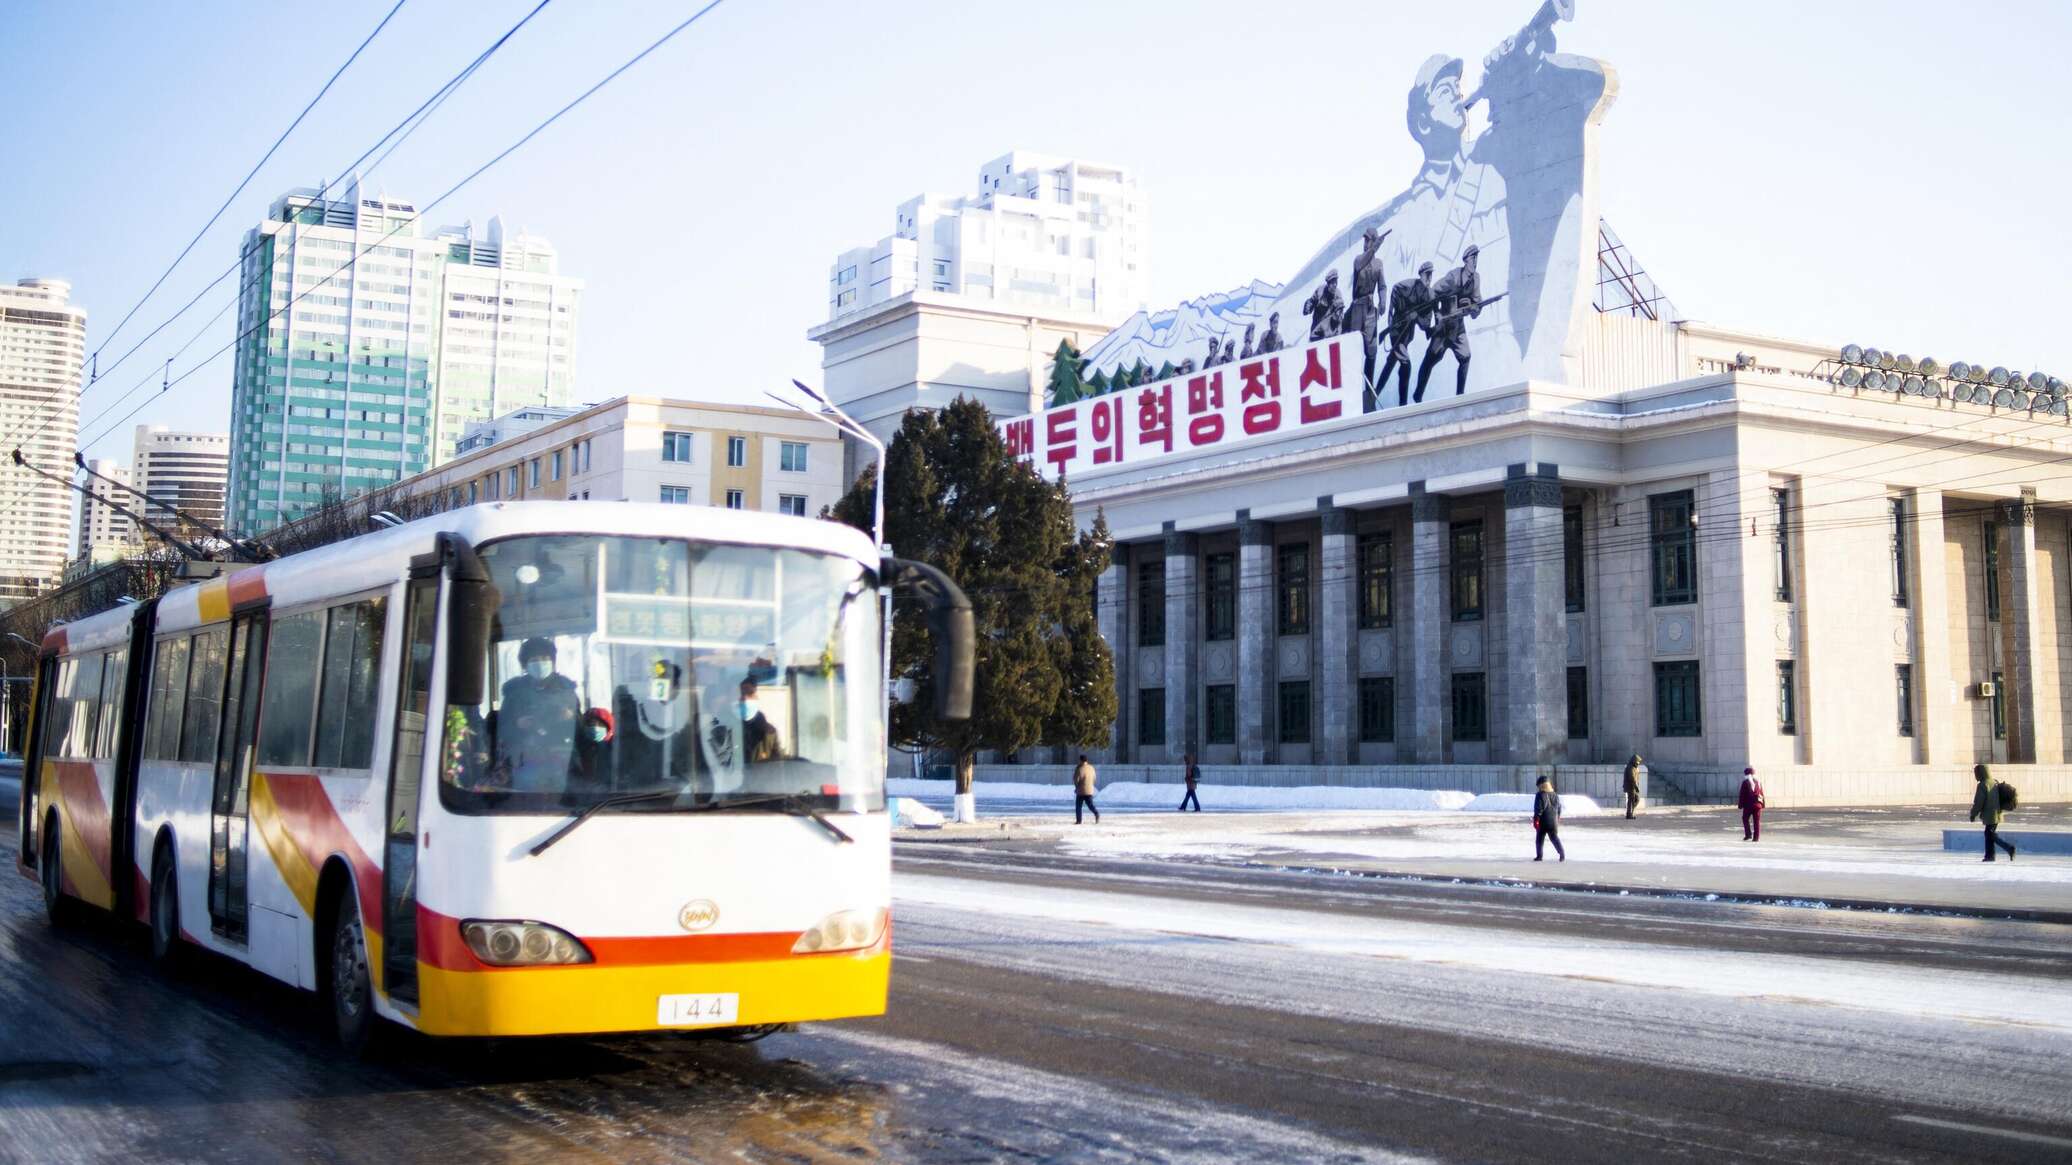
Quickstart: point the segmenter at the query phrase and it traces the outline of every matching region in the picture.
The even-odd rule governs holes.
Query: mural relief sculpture
[[[1275,312],[1270,315],[1266,331],[1259,341],[1255,354],[1264,355],[1279,351],[1284,346],[1279,331],[1279,313]]]
[[[1244,331],[1243,342],[1238,355],[1239,360],[1251,360],[1257,351],[1254,338],[1256,325],[1247,324]]]
[[[1369,227],[1363,232],[1362,249],[1354,265],[1352,302],[1344,318],[1343,331],[1347,333],[1357,332],[1362,338],[1364,362],[1362,370],[1365,398],[1371,399],[1374,391],[1375,360],[1381,312],[1380,293],[1385,284],[1379,249],[1389,232]]]
[[[1383,367],[1365,397],[1365,409],[1371,413],[1378,405],[1378,393],[1384,388],[1391,371],[1397,375],[1399,406],[1408,404],[1410,399],[1409,379],[1411,361],[1407,350],[1417,330],[1422,326],[1429,335],[1433,327],[1431,316],[1436,303],[1432,288],[1433,264],[1428,261],[1419,265],[1416,277],[1399,282],[1391,289],[1388,326],[1389,352]]]
[[[1471,352],[1467,336],[1468,320],[1479,317],[1482,311],[1504,298],[1505,293],[1481,299],[1477,266],[1479,249],[1471,243],[1462,254],[1462,265],[1449,272],[1432,290],[1436,303],[1426,351],[1420,366],[1417,387],[1412,399],[1421,402],[1431,373],[1441,358],[1450,351],[1457,360],[1456,394],[1465,393]]]
[[[1158,351],[1195,353],[1222,342],[1223,334],[1271,312],[1302,311],[1314,342],[1349,328],[1360,331],[1371,356],[1363,374],[1374,375],[1368,324],[1380,324],[1381,269],[1408,270],[1427,262],[1448,273],[1468,269],[1477,285],[1457,319],[1432,318],[1437,353],[1453,352],[1460,361],[1457,392],[1532,380],[1568,380],[1572,332],[1591,309],[1599,225],[1594,154],[1596,126],[1616,91],[1615,74],[1599,60],[1556,52],[1555,25],[1573,16],[1573,0],[1545,0],[1526,24],[1485,57],[1477,88],[1463,98],[1464,61],[1435,54],[1419,68],[1406,94],[1405,126],[1424,156],[1407,189],[1343,227],[1280,287],[1261,285],[1203,302],[1211,307],[1185,327],[1159,327],[1161,317],[1142,316],[1126,324],[1088,353],[1098,367],[1127,362]],[[1471,135],[1470,110],[1481,104],[1487,111],[1487,128]],[[1390,318],[1391,357],[1409,334]],[[1351,312],[1339,284],[1342,271],[1352,273]],[[1465,258],[1472,247],[1480,257],[1473,268]]]

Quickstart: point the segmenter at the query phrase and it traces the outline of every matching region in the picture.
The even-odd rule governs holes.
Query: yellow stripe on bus
[[[315,918],[318,872],[288,833],[265,773],[255,772],[251,781],[249,810],[250,822],[306,917]]]
[[[109,880],[87,848],[60,792],[54,765],[45,761],[39,802],[55,809],[59,820],[60,868],[74,895],[82,901],[106,909],[112,909],[115,904],[114,892]]]
[[[230,615],[230,603],[227,577],[219,577],[202,583],[197,590],[197,600],[200,622],[206,624],[227,620]]]

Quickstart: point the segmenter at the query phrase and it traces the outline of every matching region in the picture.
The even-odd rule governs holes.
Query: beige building
[[[69,304],[70,284],[57,279],[25,279],[13,286],[0,286],[0,429],[31,463],[61,477],[71,472],[77,437],[79,381],[84,355],[85,310]],[[10,463],[0,463],[0,505],[8,519],[0,524],[0,608],[11,605],[56,585],[74,544],[74,495],[62,482],[38,477]]]
[[[535,426],[517,426],[517,436],[466,451],[441,467],[405,480],[399,488],[407,494],[444,490],[451,505],[525,499],[665,502],[816,516],[839,498],[844,488],[841,441],[836,431],[811,417],[785,409],[633,396],[614,399]]]

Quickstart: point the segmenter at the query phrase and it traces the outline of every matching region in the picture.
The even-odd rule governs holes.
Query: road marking
[[[1964,1123],[1918,1115],[1904,1114],[1896,1116],[1895,1120],[1951,1130],[1985,1135],[2065,1148],[2072,1148],[2072,1139]]]
[[[932,958],[906,954],[895,953],[894,956],[895,961],[899,961],[923,963],[928,963],[934,961]]]

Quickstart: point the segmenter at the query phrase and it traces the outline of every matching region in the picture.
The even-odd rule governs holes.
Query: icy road
[[[147,971],[132,936],[105,923],[51,932],[30,881],[0,876],[0,1160],[1220,1161],[2037,1161],[2072,1160],[2072,928],[1403,883],[957,845],[900,847],[892,1014],[880,1020],[809,1028],[746,1047],[688,1038],[441,1044],[415,1040],[377,1064],[347,1063],[326,1043],[308,999],[220,963],[167,983]]]

